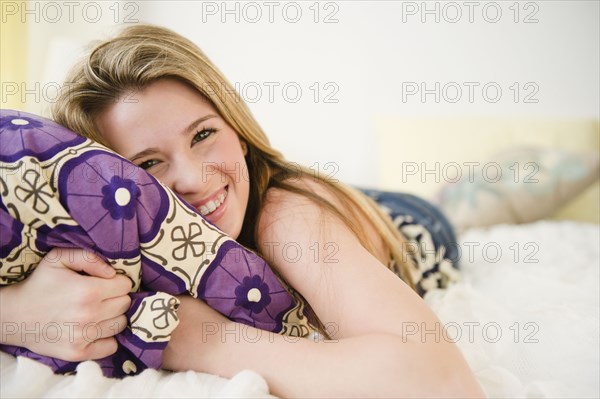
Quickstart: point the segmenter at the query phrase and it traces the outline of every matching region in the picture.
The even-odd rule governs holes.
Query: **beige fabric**
[[[527,223],[546,218],[551,215],[564,204],[574,198],[598,179],[599,174],[600,156],[595,152],[575,153],[563,150],[538,148],[517,148],[492,157],[488,162],[495,167],[492,176],[475,176],[472,182],[465,178],[458,182],[446,184],[436,202],[459,230],[502,223]]]

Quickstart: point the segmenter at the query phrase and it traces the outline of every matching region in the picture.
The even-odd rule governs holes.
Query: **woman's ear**
[[[240,140],[241,147],[243,152],[244,156],[246,156],[248,152],[248,147],[247,143],[243,140]]]

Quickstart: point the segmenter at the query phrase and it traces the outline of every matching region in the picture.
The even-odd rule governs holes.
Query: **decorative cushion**
[[[146,172],[101,145],[84,138],[49,120],[20,111],[0,110],[0,245],[0,285],[19,283],[33,272],[44,255],[54,247],[79,247],[96,253],[132,282],[132,305],[127,313],[128,327],[116,336],[119,346],[116,354],[98,360],[106,376],[119,377],[140,372],[146,368],[161,368],[162,353],[178,323],[176,295],[188,294],[203,301],[232,320],[281,334],[304,336],[314,331],[305,314],[306,306],[289,287],[284,287],[264,260],[243,247],[206,220],[192,207]],[[24,355],[45,363],[58,372],[73,372],[78,364],[38,355],[20,347],[0,345],[1,350],[17,355]]]
[[[483,165],[492,160],[496,154],[519,148],[562,150],[575,154],[590,152],[598,153],[600,145],[600,125],[597,118],[517,118],[495,117],[402,117],[394,115],[380,115],[374,120],[377,135],[379,176],[377,187],[384,190],[411,193],[433,201],[438,200],[441,188],[456,181],[454,164],[458,164],[463,178],[469,173],[469,163],[474,164],[474,173],[481,178]],[[544,217],[553,219],[557,218],[600,223],[600,186],[597,179],[577,196],[573,196],[560,208],[559,201],[551,200],[556,207]],[[521,178],[533,170],[525,170],[521,164]],[[494,170],[491,166],[487,172],[493,174]]]
[[[483,165],[484,173],[475,173],[471,176],[465,175],[457,183],[448,183],[441,191],[437,200],[438,204],[458,229],[463,230],[467,228],[487,226],[500,223],[526,223],[548,217],[563,205],[577,196],[599,178],[600,156],[594,152],[577,154],[562,150],[538,148],[516,148],[499,154]]]

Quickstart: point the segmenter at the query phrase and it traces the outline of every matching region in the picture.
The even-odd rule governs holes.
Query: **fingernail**
[[[110,277],[115,276],[113,275],[117,272],[111,267],[106,265],[105,267],[104,265],[103,271],[106,276]]]

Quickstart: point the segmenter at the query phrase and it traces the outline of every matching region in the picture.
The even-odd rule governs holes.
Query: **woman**
[[[67,80],[69,84],[54,108],[54,117],[60,124],[108,146],[155,176],[231,237],[262,255],[294,292],[310,304],[315,329],[333,341],[294,340],[278,335],[261,334],[258,330],[231,322],[199,301],[181,296],[180,323],[165,351],[162,364],[169,370],[193,369],[229,377],[247,367],[265,376],[273,393],[282,396],[484,396],[455,344],[419,334],[408,334],[407,326],[419,326],[430,331],[440,327],[439,321],[414,291],[424,292],[433,279],[442,280],[442,271],[419,270],[410,255],[414,250],[375,203],[357,191],[290,165],[272,146],[230,84],[193,43],[166,29],[143,25],[127,28],[121,35],[97,46],[88,57],[74,68]],[[116,278],[99,274],[100,262],[90,261],[72,249],[72,259],[59,272],[85,282],[93,294],[77,308],[88,318],[105,322],[117,319],[124,310],[123,288],[108,295],[100,292],[111,282],[96,278],[93,288],[89,277],[75,276],[64,269],[70,267],[99,277]],[[110,353],[114,331],[104,331],[95,348],[80,342],[71,355],[80,360]],[[11,290],[10,304],[27,297],[26,280],[20,290]],[[55,268],[45,267],[46,274],[56,276]],[[40,276],[35,280],[38,290],[45,283]],[[52,351],[39,343],[37,352]],[[39,320],[48,320],[48,316],[37,313]]]

